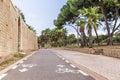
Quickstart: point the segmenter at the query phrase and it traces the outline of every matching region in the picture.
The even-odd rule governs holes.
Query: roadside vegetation
[[[48,29],[50,28],[43,30],[41,35],[39,36],[38,41],[41,47],[49,46],[54,47],[58,47],[67,46],[69,44],[74,44],[78,41],[77,40],[74,34],[68,35],[67,34],[67,30],[65,28],[59,29],[58,28],[52,29]]]
[[[66,47],[70,46],[77,47],[80,49],[79,47],[81,47],[83,49],[87,48],[90,49],[97,48],[98,49],[100,48],[100,50],[98,50],[96,51],[101,51],[104,52],[104,50],[103,50],[106,46],[108,48],[117,47],[115,46],[119,47],[115,49],[119,49],[120,39],[120,0],[67,0],[66,4],[62,7],[59,14],[58,15],[57,19],[54,20],[54,26],[55,24],[56,28],[51,30],[49,28],[45,30],[43,30],[41,36],[40,34],[39,39],[38,41],[40,45],[41,43],[41,47],[45,47],[45,45],[49,45],[51,47],[62,47],[62,46]],[[76,32],[77,33],[77,37],[73,34],[68,35],[67,33],[66,26],[72,27]],[[99,33],[100,29],[102,33],[99,34]],[[113,54],[114,51],[109,54]],[[92,34],[95,33],[95,35]],[[116,54],[119,55],[120,55],[120,54]]]
[[[0,58],[0,70],[4,69],[5,68],[19,60],[26,56],[25,54],[17,53],[12,55],[11,55]]]

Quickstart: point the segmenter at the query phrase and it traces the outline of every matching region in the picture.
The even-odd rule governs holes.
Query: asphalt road
[[[7,73],[1,75],[0,80],[96,80],[94,79],[84,72],[80,70],[68,61],[61,57],[62,56],[57,56],[56,53],[49,50],[41,50],[39,51],[32,56],[28,58],[12,68],[12,69],[7,72]]]

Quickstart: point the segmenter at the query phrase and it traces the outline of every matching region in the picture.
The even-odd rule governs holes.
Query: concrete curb
[[[10,69],[16,65],[18,65],[21,61],[25,60],[25,59],[30,57],[37,52],[39,51],[34,51],[32,54],[28,55],[25,57],[16,62],[4,69],[0,71],[0,74],[3,74],[10,70]]]
[[[74,64],[75,66],[83,71],[88,74],[96,80],[108,80],[108,79],[101,75],[93,71],[92,71],[86,67],[79,64],[78,64],[72,60],[67,58],[67,57],[64,56],[60,54],[56,54],[57,56],[61,56],[67,60],[71,62],[70,63]]]

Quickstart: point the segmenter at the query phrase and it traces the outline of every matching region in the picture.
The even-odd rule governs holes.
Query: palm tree
[[[89,41],[89,48],[90,48],[94,47],[92,45],[93,40],[92,42],[92,30],[94,27],[94,30],[97,36],[98,36],[98,34],[96,30],[98,27],[99,23],[99,19],[103,18],[102,17],[102,16],[103,15],[98,13],[99,9],[99,7],[91,7],[89,8],[83,8],[83,10],[80,10],[80,14],[85,18],[84,23],[86,23],[88,31]]]
[[[81,34],[81,47],[84,47],[86,45],[85,34],[84,29],[85,31],[85,23],[86,25],[85,20],[84,18],[81,18],[76,21],[77,26],[80,26],[80,29],[79,30]]]
[[[50,36],[51,30],[48,28],[42,31],[42,35],[44,36],[46,44],[47,43],[50,41],[51,35]]]

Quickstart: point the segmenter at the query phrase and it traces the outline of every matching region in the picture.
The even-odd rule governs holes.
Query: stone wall
[[[116,58],[120,58],[120,49],[103,49],[103,53],[102,54],[106,56],[115,57]]]
[[[21,51],[25,51],[37,49],[37,45],[38,47],[37,42],[37,38],[35,34],[30,30],[29,31],[28,26],[27,28],[25,24],[22,19],[21,23],[21,27],[20,31],[21,29],[20,33],[21,31],[20,37],[21,35],[21,41],[20,46],[21,44],[20,49]]]
[[[26,25],[23,21],[18,11],[13,5],[11,1],[12,0],[0,0],[0,56],[4,56],[12,53],[18,53],[16,52],[21,51],[36,50],[37,48],[37,37],[33,32],[28,29]]]

